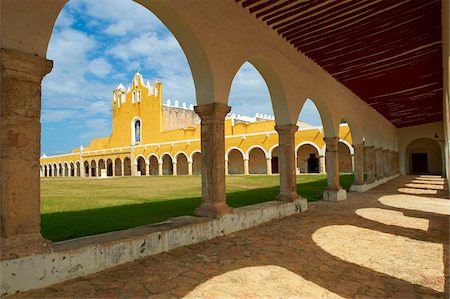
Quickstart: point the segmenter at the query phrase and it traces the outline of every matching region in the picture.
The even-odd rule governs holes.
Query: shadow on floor
[[[336,203],[319,201],[311,204],[308,212],[267,223],[254,228],[198,244],[184,247],[77,279],[42,289],[20,294],[17,297],[86,297],[145,297],[153,295],[160,298],[182,297],[187,295],[196,296],[216,297],[213,289],[203,288],[208,282],[215,281],[220,284],[225,278],[224,274],[252,267],[256,269],[248,281],[259,279],[257,269],[264,266],[277,266],[288,270],[305,280],[328,291],[334,296],[376,298],[385,297],[402,298],[425,297],[448,298],[449,238],[449,217],[446,215],[384,205],[378,199],[383,196],[398,194],[398,189],[414,177],[401,177],[363,194],[350,193],[348,200]],[[416,282],[403,279],[370,268],[338,257],[317,244],[317,232],[324,228],[340,227],[345,225],[392,237],[394,241],[401,238],[422,241],[443,246],[444,281],[439,281],[439,277],[429,275],[430,280]],[[402,212],[406,216],[429,220],[428,231],[385,224],[364,218],[356,214],[357,209],[376,208]],[[231,282],[235,287],[242,283],[242,291],[236,297],[248,297],[253,295],[246,287],[246,283],[237,279]],[[365,251],[350,253],[349,258],[365,256],[371,249],[373,240],[368,240]],[[428,261],[424,260],[422,265],[418,265],[409,272],[414,279],[415,270],[419,274],[426,270]],[[397,248],[387,246],[380,258],[388,258],[396,252]],[[432,288],[433,285],[445,286],[443,292]],[[354,241],[363,240],[365,236],[355,236]],[[406,266],[412,266],[406,262],[403,269],[398,270],[409,271]],[[314,294],[327,297],[330,293]],[[415,255],[414,248],[411,248],[411,256]],[[264,289],[265,285],[262,280],[260,288]],[[345,248],[336,248],[337,253]],[[274,290],[282,294],[283,289]],[[337,244],[342,240],[335,239]]]

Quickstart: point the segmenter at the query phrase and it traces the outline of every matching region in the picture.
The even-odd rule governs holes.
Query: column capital
[[[323,140],[325,141],[326,145],[326,151],[329,152],[337,152],[338,150],[339,137],[324,137]]]
[[[279,135],[291,135],[295,134],[298,130],[298,126],[296,125],[288,124],[286,125],[277,125],[275,126],[275,130],[277,131]]]
[[[2,70],[2,77],[4,73],[5,74],[15,76],[25,76],[29,81],[40,83],[42,79],[46,74],[50,72],[53,66],[53,61],[47,59],[32,55],[17,51],[6,49],[0,49],[0,63]]]
[[[209,122],[216,121],[223,122],[225,116],[229,113],[231,109],[228,105],[219,103],[214,103],[210,104],[207,104],[194,106],[194,110],[200,117],[203,122]]]

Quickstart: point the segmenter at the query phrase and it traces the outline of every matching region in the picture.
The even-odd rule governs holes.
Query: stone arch
[[[267,154],[265,150],[261,147],[259,146],[252,146],[247,152],[249,167],[249,173],[252,174],[267,174],[267,167],[266,160]]]
[[[113,176],[114,169],[113,162],[111,158],[108,158],[106,162],[107,176],[111,177],[112,176]]]
[[[80,161],[77,161],[76,164],[76,176],[79,177],[81,176],[81,165]]]
[[[158,166],[159,168],[159,161],[158,157],[154,154],[152,154],[148,156],[149,170],[149,175],[158,175],[159,173]]]
[[[88,161],[84,161],[83,165],[84,169],[84,175],[85,177],[89,177],[90,175],[90,166]]]
[[[69,170],[69,176],[74,177],[75,175],[75,164],[72,162],[70,162],[69,167],[70,165]]]
[[[91,163],[91,177],[96,177],[97,175],[97,168],[96,166],[97,164],[95,160],[92,160]]]
[[[272,147],[269,151],[268,151],[271,158],[271,166],[272,174],[278,174],[279,172],[278,151],[279,145],[277,144],[273,146]]]
[[[338,136],[338,126],[335,125],[335,121],[333,115],[329,109],[327,103],[319,98],[311,98],[311,97],[302,100],[301,108],[299,114],[299,116],[304,107],[306,102],[309,101],[312,103],[319,114],[324,136],[327,137],[331,137]]]
[[[245,153],[241,148],[233,146],[234,147],[229,148],[225,154],[225,159],[228,160],[230,152],[233,150],[236,150],[240,152],[243,158],[243,159],[248,157],[246,155]]]
[[[297,168],[299,173],[320,173],[320,154],[321,152],[319,148],[315,143],[311,142],[302,142],[297,146],[296,150],[297,164]]]
[[[191,154],[192,168],[192,174],[195,175],[201,175],[201,166],[202,164],[201,153],[200,151],[196,151]]]
[[[176,166],[177,168],[177,175],[188,175],[188,160],[187,156],[184,152],[180,152],[175,155]]]
[[[268,89],[271,103],[276,122],[276,123],[280,125],[293,123],[290,118],[289,107],[283,84],[276,70],[269,59],[264,55],[255,55],[243,61],[238,66],[234,73],[234,75],[227,84],[228,88],[226,96],[228,100],[232,84],[236,75],[245,63],[249,63],[256,69],[263,79]]]
[[[146,160],[143,155],[139,155],[136,159],[136,162],[135,162],[137,169],[138,173],[140,173],[140,175],[146,175]]]
[[[228,168],[228,174],[244,174],[244,155],[243,151],[238,148],[232,148],[227,152]]]
[[[122,160],[120,158],[116,158],[114,161],[114,176],[121,176],[123,175],[122,170]]]
[[[53,176],[52,169],[52,165],[50,164],[48,164],[47,168],[48,166],[48,176],[51,177]]]
[[[163,171],[163,175],[173,175],[173,160],[172,156],[168,153],[166,153],[161,156],[161,158]]]
[[[44,171],[43,176],[46,177],[48,176],[48,168],[46,164],[44,164],[43,169],[43,173]]]
[[[64,168],[62,163],[60,161],[58,164],[58,176],[62,177],[64,174]]]
[[[352,151],[353,147],[346,142],[339,141],[338,145],[339,163],[339,172],[342,173],[352,173],[353,171],[352,155]]]
[[[440,144],[436,140],[429,138],[418,138],[411,141],[406,148],[405,158],[405,169],[407,174],[431,174],[442,175],[443,171],[442,154],[442,150]]]
[[[132,172],[131,171],[131,163],[132,163],[130,158],[129,157],[125,157],[123,161],[123,175],[126,176],[131,176]]]
[[[106,164],[104,159],[99,159],[98,162],[98,175],[99,177],[102,176],[102,170],[105,169],[106,169]]]
[[[56,176],[60,176],[59,175],[58,167],[56,163],[54,163],[53,166],[53,176],[58,177]]]
[[[64,162],[63,165],[63,175],[64,177],[68,177],[69,175],[69,167],[67,162]]]

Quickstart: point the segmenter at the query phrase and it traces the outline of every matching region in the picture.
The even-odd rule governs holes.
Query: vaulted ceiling
[[[443,116],[442,98],[443,88],[441,14],[441,0],[363,0],[359,1],[283,0],[234,0],[256,18],[274,30],[291,45],[310,58],[389,120],[397,127],[416,125],[442,120]]]

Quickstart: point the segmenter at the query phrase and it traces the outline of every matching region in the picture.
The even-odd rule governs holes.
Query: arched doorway
[[[192,156],[192,174],[195,175],[201,175],[201,153],[199,152],[195,152]]]
[[[98,176],[102,176],[102,170],[106,169],[106,165],[104,160],[102,159],[101,158],[98,162]]]
[[[116,158],[114,162],[114,175],[117,176],[122,176],[122,165],[121,160],[120,158]]]
[[[79,177],[81,176],[81,167],[80,162],[76,162],[76,176]]]
[[[163,167],[163,175],[173,175],[173,167],[172,158],[170,155],[166,154],[162,157]]]
[[[339,142],[338,146],[339,160],[339,172],[342,173],[353,173],[352,158],[351,152],[349,146],[342,142]]]
[[[302,144],[297,150],[297,168],[300,173],[320,173],[320,168],[319,153],[316,147],[310,144]]]
[[[96,162],[97,161],[93,160],[91,162],[91,177],[96,177],[97,175]]]
[[[107,167],[107,176],[113,176],[113,163],[111,159],[107,159],[106,165]]]
[[[86,161],[84,163],[84,171],[85,177],[89,177],[90,175],[89,167],[89,163],[90,162]]]
[[[155,156],[153,155],[148,158],[149,162],[150,166],[149,164],[150,175],[159,175],[159,173],[158,166],[159,168],[158,158]]]
[[[69,175],[69,167],[67,163],[64,163],[63,166],[63,175],[66,177],[70,176]]]
[[[125,157],[124,161],[123,162],[124,176],[131,176],[131,161],[129,157]]]
[[[51,177],[53,176],[52,167],[52,166],[50,163],[48,166],[48,176]]]
[[[75,176],[75,166],[73,162],[70,162],[70,168],[69,166],[70,176],[73,177]]]
[[[256,147],[252,149],[251,149],[248,154],[249,160],[249,173],[252,174],[267,174],[266,154],[265,153],[262,148]]]
[[[235,149],[231,149],[228,154],[228,174],[232,175],[235,174],[244,174],[244,166],[243,155],[240,150]]]
[[[140,175],[146,175],[146,165],[144,157],[140,156],[137,159],[137,171],[140,172]]]
[[[188,161],[186,155],[183,153],[179,153],[176,158],[177,160],[177,175],[188,175]]]
[[[44,177],[47,177],[48,176],[48,172],[47,165],[44,165],[43,169],[44,173]]]
[[[272,174],[277,174],[279,173],[279,169],[278,152],[278,146],[277,146],[272,150],[271,155],[271,160]]]
[[[58,176],[62,177],[64,173],[64,168],[62,164],[60,162],[58,165]]]
[[[431,174],[442,175],[442,155],[441,148],[438,142],[430,138],[420,138],[412,141],[408,146],[406,152],[406,173],[411,174]]]

